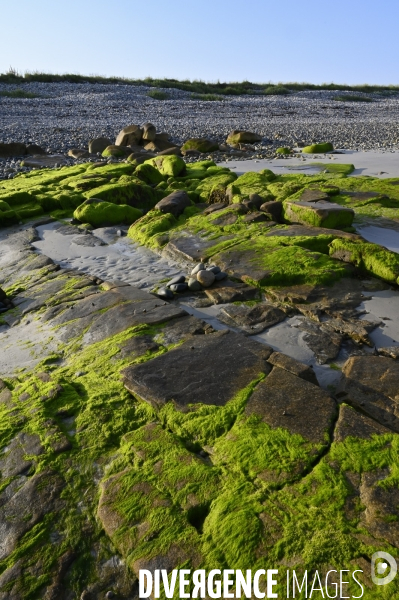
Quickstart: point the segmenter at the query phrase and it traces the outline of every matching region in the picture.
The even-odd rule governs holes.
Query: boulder
[[[156,130],[155,126],[151,123],[147,122],[142,127],[142,140],[150,141],[154,141],[156,137]]]
[[[26,154],[31,155],[45,155],[46,153],[46,151],[40,146],[36,144],[29,144],[26,148]]]
[[[120,131],[115,141],[115,145],[126,146],[133,145],[137,145],[141,142],[143,132],[141,127],[133,124],[126,127]]]
[[[282,202],[278,201],[269,201],[264,203],[260,206],[260,210],[265,213],[269,214],[272,219],[273,220],[279,223],[282,222],[282,211],[283,207]]]
[[[131,154],[131,148],[128,147],[124,145],[118,145],[114,144],[116,145],[110,145],[105,148],[102,153],[103,158],[104,157],[123,157],[127,156]]]
[[[21,166],[31,167],[39,169],[48,167],[51,168],[57,165],[64,165],[68,164],[66,159],[64,155],[47,155],[45,156],[34,156],[30,158],[27,158],[21,161]]]
[[[172,146],[168,148],[159,152],[158,154],[161,156],[166,155],[172,155],[181,156],[181,151],[180,147],[176,146]]]
[[[188,151],[194,150],[201,153],[207,153],[217,151],[219,148],[219,144],[206,138],[189,138],[183,145],[181,149],[183,156],[187,150]]]
[[[88,148],[90,153],[93,154],[102,153],[107,147],[112,145],[112,141],[108,138],[104,137],[99,137],[91,140],[89,142]]]
[[[186,207],[191,206],[191,202],[189,197],[184,190],[177,190],[168,195],[155,205],[155,209],[156,209],[163,213],[169,213],[176,217],[180,216],[183,212]]]
[[[76,159],[87,158],[91,155],[88,151],[84,149],[73,148],[68,151],[68,156],[72,157]]]
[[[229,145],[236,145],[242,143],[251,143],[261,141],[262,137],[255,133],[247,131],[237,130],[232,130],[229,134],[225,142]]]
[[[11,143],[0,143],[0,157],[4,158],[21,156],[26,154],[26,145],[22,143],[15,142]]]
[[[158,169],[161,174],[171,177],[175,177],[179,176],[183,174],[186,168],[185,162],[179,156],[173,155],[166,155],[150,159],[146,162],[151,165]]]
[[[154,184],[156,185],[164,180],[164,176],[160,173],[158,169],[149,164],[140,164],[136,169],[134,175],[146,183],[150,184]]]

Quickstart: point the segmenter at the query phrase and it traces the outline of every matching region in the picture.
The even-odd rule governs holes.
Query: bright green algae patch
[[[72,550],[78,558],[72,565],[68,581],[76,594],[97,578],[95,563],[119,553],[136,573],[142,562],[160,556],[169,557],[174,567],[247,569],[276,568],[321,569],[328,566],[345,569],[377,550],[396,551],[387,542],[377,539],[374,546],[362,517],[364,509],[358,502],[356,510],[348,514],[346,507],[353,497],[346,473],[366,473],[385,468],[389,473],[381,483],[385,490],[397,486],[399,437],[393,433],[362,440],[349,438],[342,443],[328,441],[320,447],[282,428],[272,428],[255,417],[245,417],[244,410],[255,388],[266,376],[262,373],[223,406],[196,405],[181,413],[169,402],[156,413],[148,404],[133,397],[122,385],[120,371],[128,365],[149,360],[170,350],[162,345],[135,358],[121,356],[120,347],[132,337],[148,336],[162,340],[163,325],[154,327],[138,326],[82,350],[75,340],[32,372],[9,381],[13,407],[0,403],[0,435],[3,448],[21,431],[39,436],[45,452],[35,457],[35,473],[53,472],[63,477],[62,509],[49,513],[25,535],[14,552],[0,563],[0,573],[23,559],[25,567],[40,564],[40,578],[27,574],[18,581],[21,596],[28,600],[40,598],[44,586],[52,580],[59,561],[66,551]],[[72,448],[65,452],[56,452],[53,445],[65,436]],[[299,245],[280,246],[304,250],[315,239],[297,236]],[[330,238],[326,235],[320,248],[326,250]],[[211,458],[198,453],[204,448]],[[52,381],[43,381],[43,371]],[[55,396],[52,390],[62,387]],[[0,483],[2,489],[9,479]]]
[[[353,264],[361,270],[379,277],[389,282],[399,284],[399,255],[384,248],[376,244],[366,242],[346,240],[342,239],[335,239],[330,245],[330,255]]]
[[[124,204],[118,205],[106,202],[94,202],[87,200],[75,210],[73,214],[74,218],[84,223],[88,223],[94,227],[98,227],[122,223],[130,225],[143,215],[140,210]]]

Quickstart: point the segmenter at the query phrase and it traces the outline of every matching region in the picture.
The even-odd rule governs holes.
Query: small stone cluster
[[[174,294],[179,294],[187,292],[187,291],[196,292],[202,291],[203,288],[209,288],[216,282],[224,280],[228,277],[227,273],[223,271],[216,265],[211,265],[207,266],[203,263],[198,263],[192,270],[190,275],[187,279],[184,275],[174,277],[164,286],[159,288],[156,293],[158,297],[166,300],[170,300],[174,298]]]

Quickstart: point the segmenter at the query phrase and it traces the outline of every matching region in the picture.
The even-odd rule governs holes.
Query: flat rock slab
[[[122,372],[125,387],[132,393],[158,409],[168,402],[173,402],[177,408],[184,409],[190,405],[201,404],[223,406],[252,381],[262,373],[268,373],[271,369],[270,365],[266,362],[272,351],[269,347],[251,340],[235,333],[226,331],[204,336],[199,336],[184,343],[179,347],[146,363],[129,367]]]
[[[275,228],[271,231],[267,231],[264,235],[267,237],[277,236],[278,237],[285,237],[306,236],[315,237],[319,235],[333,235],[337,237],[351,239],[362,239],[359,235],[342,231],[341,230],[319,227],[313,227],[297,224],[292,224],[283,228]]]
[[[339,442],[343,442],[346,438],[351,437],[361,439],[371,439],[373,435],[377,435],[392,434],[391,430],[347,405],[343,404],[340,408],[339,417],[334,432],[334,441]]]
[[[273,352],[273,354],[269,357],[268,362],[274,366],[285,370],[304,380],[308,381],[314,385],[319,386],[318,381],[312,367],[303,363],[284,354],[279,352]]]
[[[343,377],[337,392],[339,398],[367,415],[386,427],[399,433],[399,366],[398,362],[389,358],[377,356],[356,356],[348,359],[343,368]]]
[[[224,241],[228,241],[234,239],[235,236],[221,236],[216,239],[210,240],[206,238],[203,238],[198,235],[194,235],[188,232],[182,232],[181,236],[172,239],[163,249],[163,255],[167,258],[169,257],[175,260],[194,261],[198,262],[208,257],[207,250]]]
[[[0,471],[4,479],[18,475],[28,470],[33,464],[31,460],[25,458],[26,455],[32,455],[37,456],[44,452],[44,449],[41,444],[39,436],[35,434],[28,434],[21,431],[8,445],[5,449],[3,449],[4,454],[0,460]]]
[[[27,480],[16,492],[2,507],[0,513],[0,530],[2,533],[0,543],[0,559],[7,557],[16,547],[19,539],[37,523],[48,513],[57,511],[62,506],[59,496],[64,486],[64,482],[60,475],[47,471],[35,475]]]
[[[333,360],[338,356],[343,339],[342,335],[336,331],[326,323],[318,323],[308,319],[303,319],[296,327],[305,332],[304,339],[307,345],[314,353],[319,364],[324,364],[329,360]]]
[[[155,339],[164,345],[176,344],[180,341],[185,340],[193,336],[202,335],[215,332],[211,325],[200,319],[190,315],[186,315],[172,321],[167,322]]]
[[[112,307],[104,314],[98,316],[83,337],[83,344],[90,344],[98,342],[123,331],[130,327],[143,324],[150,325],[157,325],[182,316],[187,315],[186,311],[179,307],[168,304],[160,306],[152,300],[146,302],[138,303],[129,302]]]
[[[59,164],[65,165],[69,164],[67,160],[64,155],[52,155],[44,156],[34,155],[33,157],[29,158],[23,160],[22,166],[31,167],[39,169],[49,167],[53,167]]]
[[[232,304],[222,308],[219,316],[219,320],[227,324],[238,328],[245,333],[251,335],[257,334],[274,325],[282,321],[286,318],[286,313],[279,308],[269,303],[259,303],[254,306],[238,305]]]
[[[327,201],[330,199],[329,198],[328,194],[319,190],[309,189],[305,189],[301,195],[300,197],[300,201],[303,202],[310,202]]]
[[[235,282],[228,280],[224,280],[219,282],[215,282],[212,287],[204,290],[207,297],[215,304],[224,304],[233,302],[259,300],[260,298],[260,291],[258,288],[239,282]]]
[[[259,384],[250,398],[245,409],[245,415],[256,415],[273,428],[281,427],[288,430],[293,434],[299,434],[306,440],[315,443],[326,444],[326,434],[330,430],[336,411],[336,404],[329,394],[311,383],[282,368],[275,367],[268,377]]]
[[[314,225],[317,227],[329,227],[329,223],[332,228],[337,227],[347,227],[351,225],[354,217],[354,212],[351,208],[344,207],[338,204],[322,200],[317,202],[289,201],[285,201],[285,216],[287,220],[308,225]]]

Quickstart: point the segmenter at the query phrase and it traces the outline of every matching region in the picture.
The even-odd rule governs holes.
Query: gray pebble
[[[186,280],[185,276],[183,275],[179,276],[177,276],[171,279],[165,286],[171,288],[172,285],[184,283]]]
[[[204,287],[209,287],[213,284],[215,280],[215,276],[213,272],[205,270],[202,270],[197,273],[197,281]]]
[[[176,283],[169,286],[169,287],[172,292],[178,293],[182,293],[186,291],[187,291],[188,287],[187,283]]]
[[[220,281],[225,279],[229,276],[228,275],[226,272],[220,271],[219,272],[215,274],[215,279],[216,281]]]
[[[202,289],[201,285],[197,279],[193,277],[190,277],[188,281],[188,288],[192,291],[199,291]]]
[[[160,287],[156,293],[156,294],[158,297],[163,299],[170,300],[174,298],[174,294],[173,293],[170,289],[164,287]]]
[[[206,268],[204,264],[203,263],[199,263],[192,269],[191,274],[192,276],[197,274],[200,270],[204,270]]]

